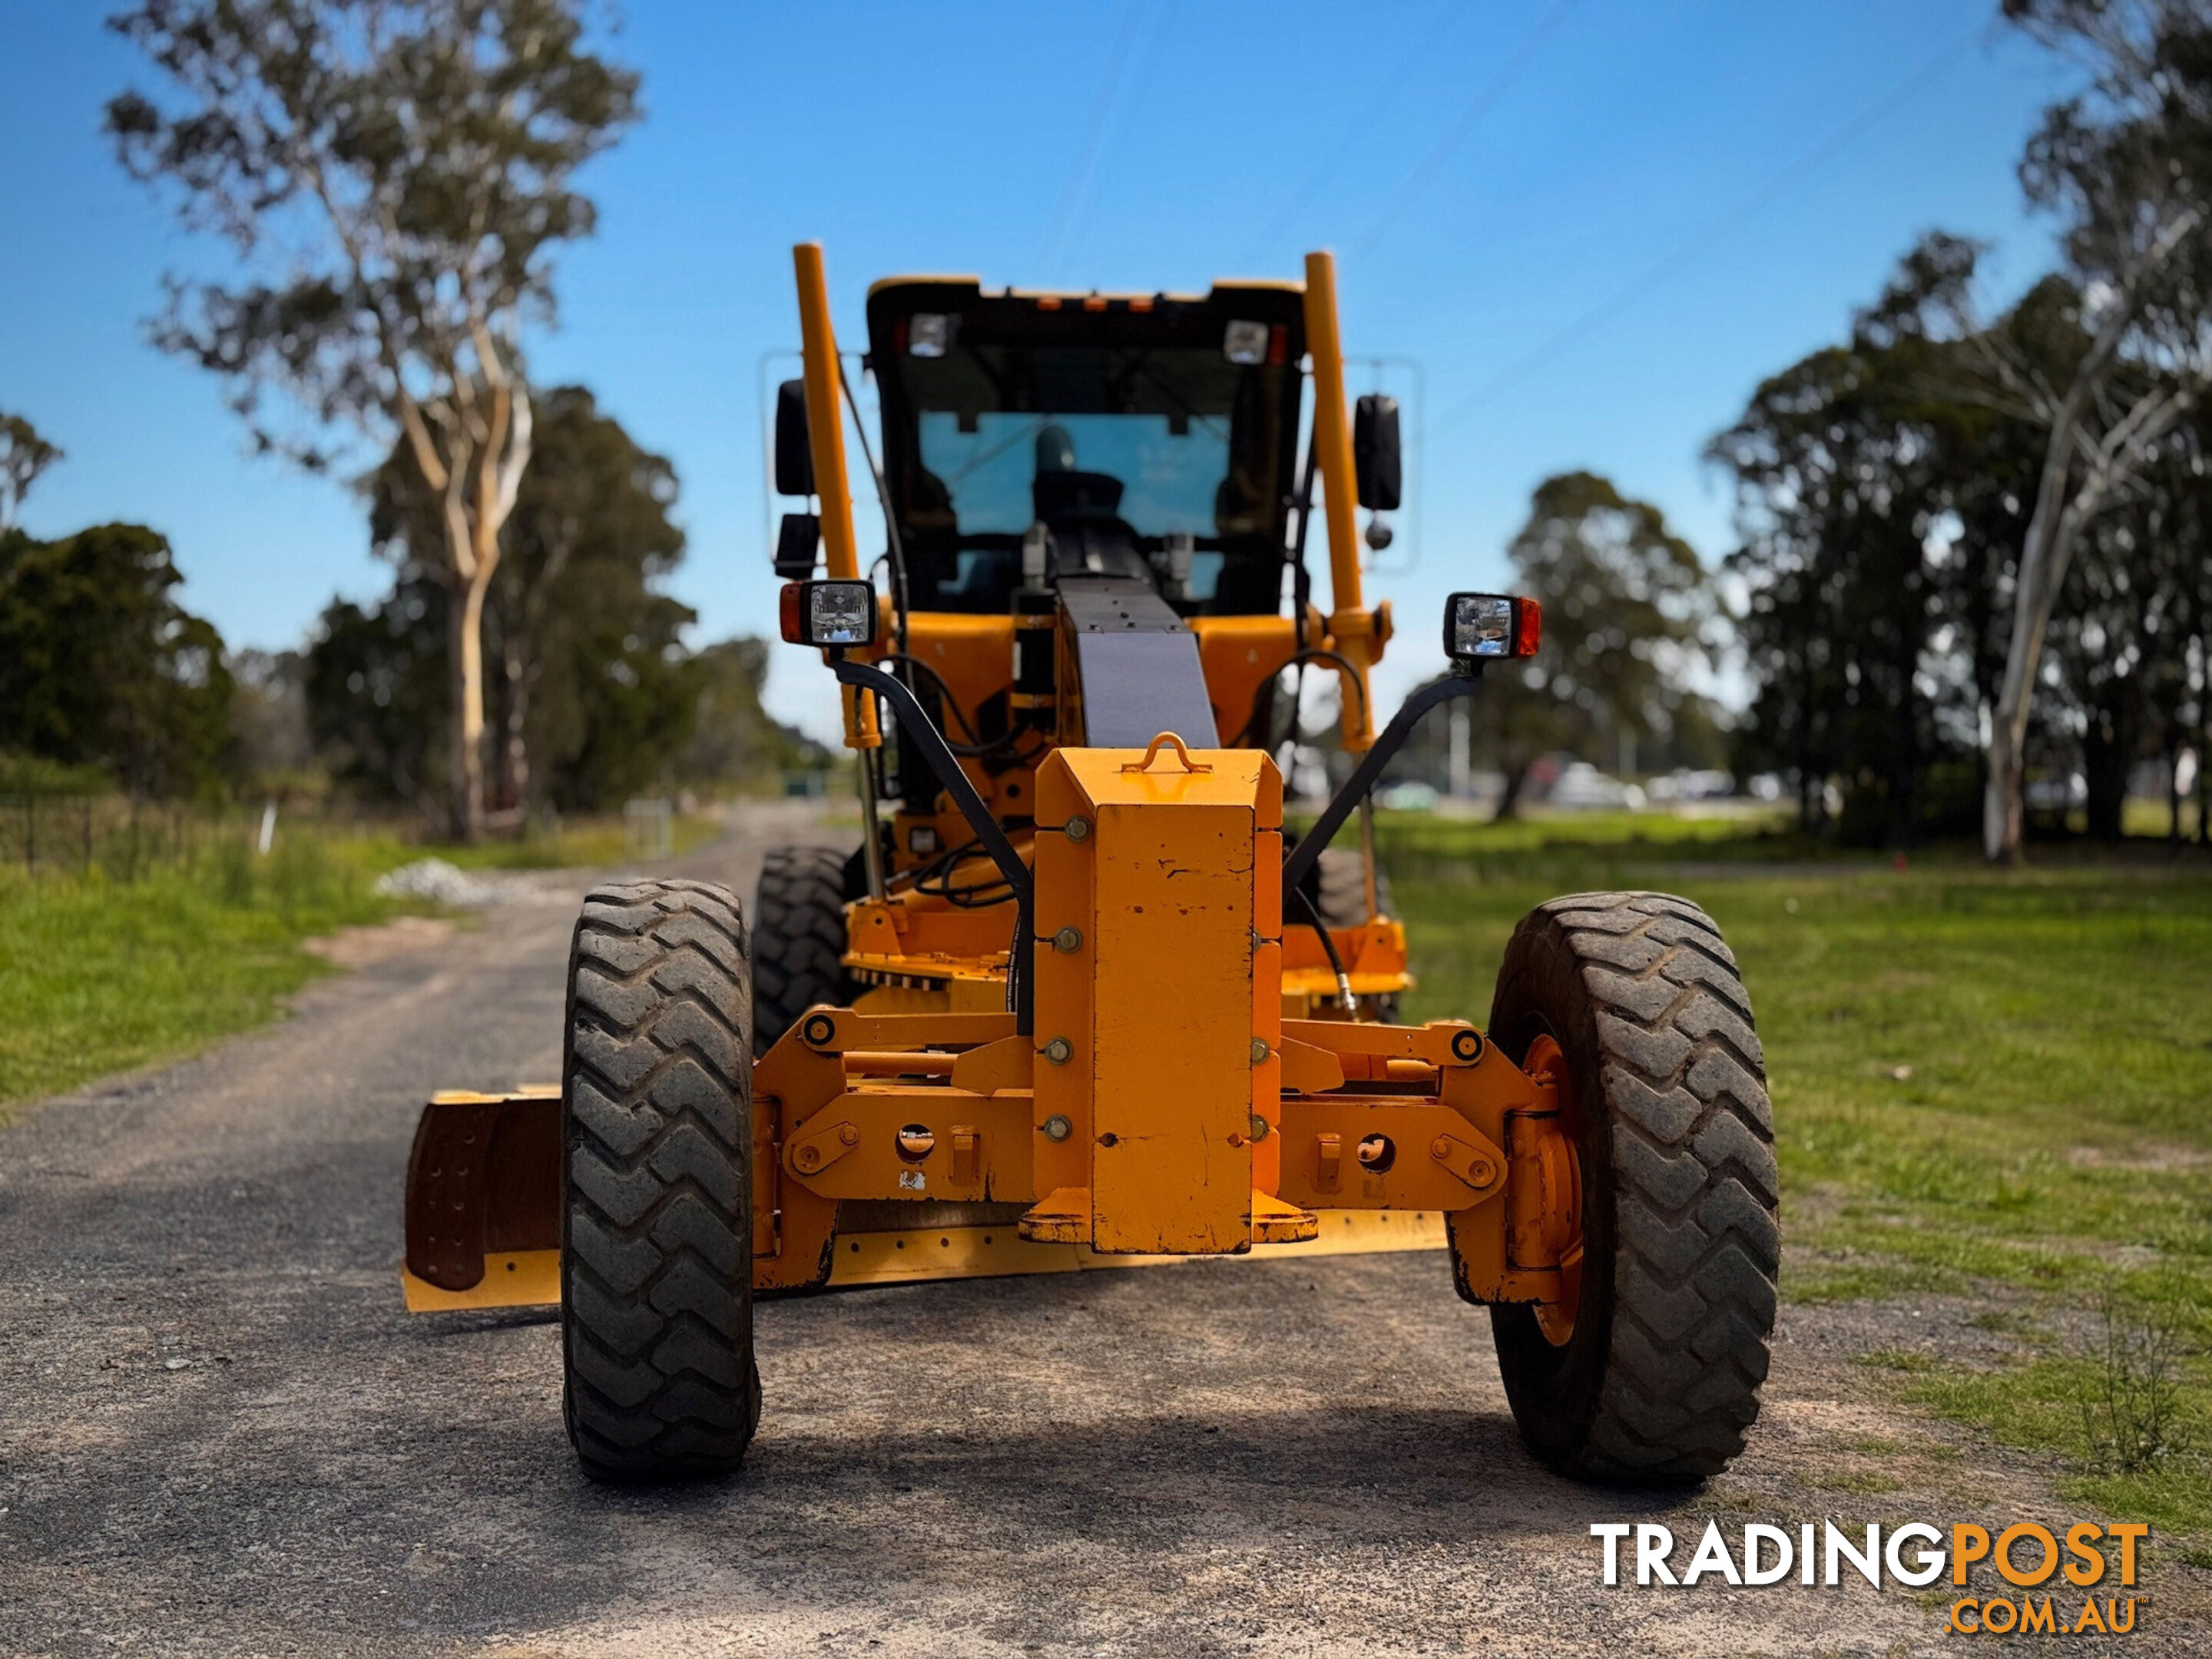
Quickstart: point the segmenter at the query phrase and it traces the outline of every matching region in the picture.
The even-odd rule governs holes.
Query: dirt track
[[[2062,1516],[2039,1471],[1876,1404],[1859,1352],[1978,1341],[1960,1308],[1789,1311],[1752,1452],[1704,1492],[1640,1494],[1564,1485],[1528,1462],[1507,1418],[1482,1315],[1454,1299],[1440,1255],[1345,1258],[856,1291],[765,1306],[758,1335],[768,1410],[744,1475],[724,1485],[656,1493],[595,1488],[575,1473],[560,1425],[556,1326],[529,1316],[410,1321],[396,1287],[398,1191],[416,1108],[428,1090],[552,1079],[573,893],[556,883],[453,936],[422,929],[397,953],[313,987],[288,1022],[188,1064],[48,1103],[0,1137],[0,1654],[915,1654],[951,1656],[1956,1652],[1936,1591],[1601,1589],[1591,1522],[1662,1519],[1691,1542],[1706,1522]],[[2201,1652],[2206,1604],[2201,1574],[2160,1581],[2118,1654]],[[750,895],[758,833],[682,861]],[[2039,1648],[2099,1651],[2090,1638]]]

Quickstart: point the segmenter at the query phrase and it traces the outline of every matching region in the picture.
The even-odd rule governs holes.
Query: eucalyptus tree
[[[1515,811],[1531,763],[1548,750],[1571,750],[1613,761],[1631,755],[1634,746],[1673,738],[1681,725],[1711,718],[1694,683],[1706,657],[1716,610],[1708,575],[1694,550],[1650,504],[1624,495],[1606,477],[1581,471],[1548,477],[1534,490],[1528,517],[1507,549],[1519,590],[1534,595],[1543,605],[1545,648],[1539,659],[1500,672],[1494,702],[1498,761],[1507,783],[1498,816]]]
[[[22,500],[40,475],[64,455],[62,451],[42,437],[30,422],[21,416],[0,411],[0,534],[16,527]]]
[[[545,797],[549,787],[575,805],[578,757],[625,747],[644,757],[646,777],[686,736],[687,714],[671,714],[668,733],[623,732],[639,709],[684,703],[676,669],[679,633],[693,615],[659,590],[684,553],[684,536],[672,519],[679,483],[671,462],[641,447],[582,386],[555,386],[538,395],[534,463],[507,526],[507,550],[489,587],[483,617],[487,656],[495,668],[487,695],[497,732],[496,799],[518,810]],[[439,498],[425,486],[402,442],[370,481],[372,540],[399,568],[403,592],[411,574],[436,568],[441,542]],[[601,761],[586,767],[596,795],[611,767]]]
[[[1848,833],[1905,844],[1932,830],[1953,830],[1978,802],[1960,762],[1975,755],[2002,672],[2005,598],[2036,473],[2033,432],[1990,395],[1980,365],[1987,334],[2001,336],[2006,350],[2039,365],[2053,351],[2051,311],[2064,311],[2064,284],[2042,283],[1990,329],[1973,318],[1969,301],[1981,247],[1939,232],[1912,248],[1844,339],[1769,377],[1706,453],[1734,476],[1740,545],[1728,562],[1745,588],[1739,635],[1754,696],[1736,738],[1741,762],[1795,775],[1805,823],[1821,820],[1827,782],[1841,783]]]
[[[2133,486],[2212,381],[2212,252],[2206,218],[2212,186],[2212,4],[2206,0],[2004,0],[2004,15],[2040,40],[2079,58],[2090,75],[2087,89],[2049,109],[2021,165],[2030,201],[2061,218],[2068,273],[2079,294],[2085,349],[2058,375],[2000,351],[1990,366],[2044,430],[2044,456],[2016,570],[2008,652],[1987,741],[1982,840],[1990,860],[2016,859],[2023,839],[2026,747],[2045,642],[2072,558],[2088,526]]]
[[[435,573],[446,589],[451,830],[465,840],[482,832],[484,794],[483,611],[532,449],[532,410],[522,362],[525,325],[551,318],[553,251],[593,229],[594,204],[575,187],[576,173],[638,117],[637,77],[592,50],[580,0],[147,0],[111,20],[167,77],[160,96],[128,92],[109,102],[106,125],[129,172],[171,195],[186,226],[227,239],[241,268],[231,283],[168,280],[169,304],[154,327],[156,342],[222,376],[259,447],[323,470],[357,441],[380,451],[396,438],[437,502],[443,551]]]

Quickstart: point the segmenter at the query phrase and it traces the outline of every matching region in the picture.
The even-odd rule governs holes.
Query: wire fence
[[[84,877],[96,870],[112,881],[131,881],[161,872],[191,869],[271,852],[279,836],[325,838],[333,833],[368,834],[395,827],[382,821],[303,810],[280,810],[275,803],[220,805],[134,799],[124,795],[0,793],[0,866],[36,874]]]
[[[188,865],[214,843],[220,821],[206,808],[182,803],[137,801],[121,797],[22,793],[0,796],[0,863],[33,872],[86,875],[96,867],[116,879],[131,879],[149,871]]]

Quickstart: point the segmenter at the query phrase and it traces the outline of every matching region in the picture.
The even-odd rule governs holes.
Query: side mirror
[[[778,386],[774,435],[774,473],[776,493],[788,496],[812,495],[816,489],[803,380],[785,380]]]
[[[819,540],[819,518],[812,514],[793,514],[781,515],[773,566],[777,575],[789,580],[805,580],[813,574]]]
[[[1372,393],[1360,396],[1355,404],[1352,446],[1358,506],[1371,511],[1395,511],[1400,507],[1402,490],[1402,470],[1398,400],[1384,394]]]

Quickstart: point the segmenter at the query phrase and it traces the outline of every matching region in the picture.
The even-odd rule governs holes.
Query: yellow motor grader
[[[1224,283],[1200,295],[992,292],[969,278],[894,278],[869,291],[867,357],[881,401],[880,465],[862,435],[889,544],[872,577],[856,546],[844,435],[853,391],[834,337],[819,246],[795,249],[805,374],[776,398],[775,487],[812,506],[784,516],[776,549],[782,638],[819,652],[837,683],[860,785],[861,848],[772,850],[750,916],[726,889],[683,878],[600,887],[587,896],[573,941],[560,1091],[438,1096],[422,1116],[408,1172],[404,1290],[420,1311],[559,1302],[569,1435],[586,1470],[617,1480],[712,1474],[738,1464],[759,1421],[753,1298],[833,1286],[1234,1255],[1446,1246],[1459,1296],[1488,1306],[1507,1395],[1528,1446],[1555,1470],[1607,1480],[1686,1481],[1716,1473],[1741,1448],[1767,1366],[1778,1249],[1770,1110],[1748,1000],[1718,929],[1693,903],[1652,892],[1579,893],[1539,906],[1508,943],[1488,1019],[1399,1023],[1407,946],[1375,859],[1370,791],[1420,716],[1539,649],[1539,608],[1510,594],[1452,593],[1441,622],[1446,672],[1376,730],[1369,674],[1393,634],[1389,607],[1363,601],[1358,513],[1397,507],[1401,468],[1395,403],[1346,398],[1331,258],[1310,255],[1303,283]],[[1286,827],[1278,753],[1297,718],[1283,680],[1300,670],[1334,676],[1350,775],[1301,833]],[[1318,514],[1328,546],[1328,608],[1311,598],[1306,529]],[[1358,847],[1333,845],[1356,813]]]

